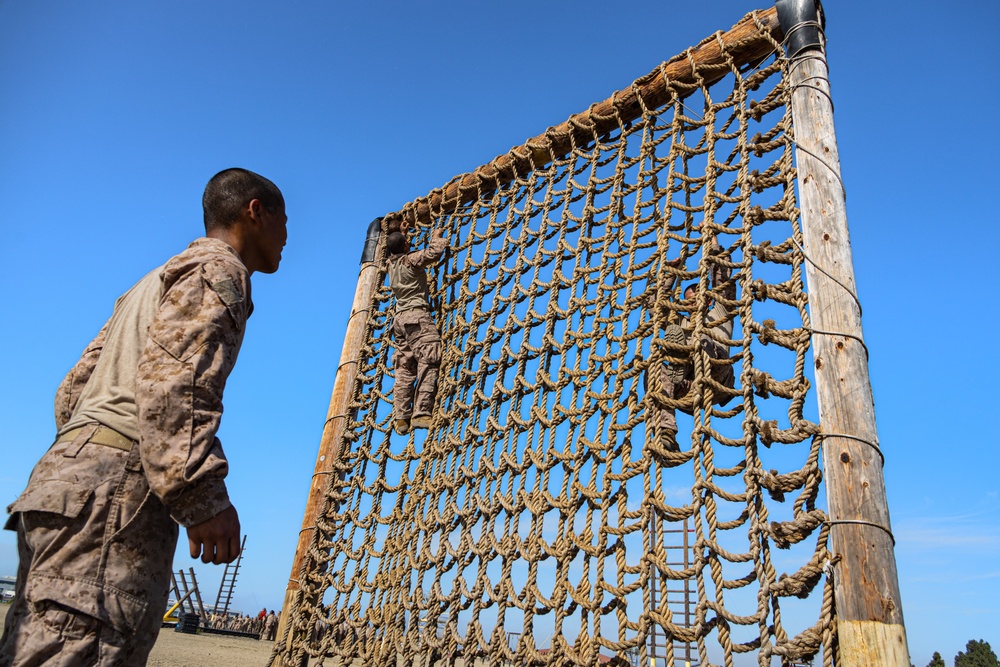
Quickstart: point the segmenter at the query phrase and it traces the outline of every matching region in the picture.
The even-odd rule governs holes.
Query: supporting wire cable
[[[839,183],[841,187],[843,196],[846,202],[847,196],[846,187],[839,172],[836,170],[818,154],[799,143],[796,139],[792,138],[791,141],[796,148],[806,153],[821,163],[832,173]]]
[[[814,334],[833,336],[840,336],[854,339],[862,345],[866,356],[866,360],[870,359],[869,350],[864,340],[859,336],[844,332],[825,331],[813,328],[806,329]]]
[[[813,27],[817,30],[818,35],[821,40],[820,46],[825,52],[826,44],[826,39],[824,30],[822,25],[819,21],[811,20],[806,21],[802,21],[791,26],[786,32],[781,44],[782,46],[786,46],[791,36],[798,31],[806,28]]]
[[[820,76],[816,75],[804,79],[791,88],[791,93],[800,88],[805,88],[813,90],[821,94],[827,98],[832,108],[834,107],[834,102],[829,90],[806,82],[814,80],[821,81],[825,81],[828,88],[830,84],[828,76]],[[796,57],[796,61],[804,60],[810,56]],[[818,59],[818,56],[813,55],[812,58]]]
[[[792,237],[791,241],[799,250],[802,254],[804,258],[818,270],[839,285],[853,298],[857,305],[859,310],[859,316],[863,314],[862,306],[859,298],[856,293],[841,281],[835,277],[810,257],[796,240]],[[848,335],[846,334],[834,334],[837,335]]]
[[[830,84],[828,76],[820,76],[816,75],[807,78],[792,87],[789,94],[793,94],[797,89],[801,88],[813,90],[822,94],[830,102],[832,112],[833,106],[833,100],[828,89]],[[806,153],[821,163],[830,171],[840,184],[845,201],[847,197],[846,187],[839,170],[835,169],[820,155],[799,143],[796,139],[792,137],[791,141],[796,148]],[[812,59],[826,64],[825,51],[825,39],[823,48],[821,52],[810,51],[803,55],[799,55],[788,59],[793,69],[799,63]],[[827,89],[806,83],[813,80],[825,81]],[[820,28],[820,35],[824,34]],[[804,23],[797,26],[807,25]]]
[[[880,524],[864,520],[856,519],[841,519],[837,520],[828,520],[824,522],[826,525],[831,526],[839,524],[845,524],[864,525],[878,528],[887,534],[895,547],[896,543],[895,537],[890,529]]]
[[[855,435],[840,433],[830,433],[824,432],[816,435],[816,439],[823,440],[830,438],[842,438],[854,440],[869,446],[871,448],[878,454],[881,460],[882,467],[884,468],[885,462],[885,456],[878,444],[872,441]]]

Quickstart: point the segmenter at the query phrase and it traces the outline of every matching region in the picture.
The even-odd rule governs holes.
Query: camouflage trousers
[[[675,399],[682,397],[689,391],[694,378],[694,367],[690,360],[681,364],[665,362],[649,369],[649,373],[657,373],[660,386],[666,397]],[[654,427],[662,433],[669,433],[671,438],[677,433],[675,409],[654,401],[650,411],[649,419]],[[714,381],[730,388],[734,387],[735,381],[733,366],[728,364],[711,364],[711,376]],[[729,359],[729,351],[727,347],[718,343],[708,335],[701,336],[701,346],[712,360]],[[688,334],[679,326],[672,324],[667,326],[664,332],[664,339],[675,344],[688,344]],[[725,404],[730,399],[720,397],[714,402]]]
[[[0,667],[12,667],[98,665],[102,667],[144,665],[158,634],[168,597],[170,575],[178,528],[159,499],[149,491],[136,445],[129,451],[74,440],[54,444],[35,467],[27,488],[10,508],[12,514],[6,528],[17,530],[19,562],[14,602],[8,613],[0,646]]]
[[[395,382],[393,393],[393,405],[394,419],[410,421],[411,416],[429,416],[432,412],[436,391],[438,371],[441,360],[441,338],[431,315],[424,309],[412,309],[395,315],[393,326],[395,341],[395,351],[394,360]]]

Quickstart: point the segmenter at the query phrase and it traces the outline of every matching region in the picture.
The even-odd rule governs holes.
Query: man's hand
[[[215,516],[199,524],[187,528],[191,558],[198,558],[200,554],[203,563],[209,563],[220,564],[233,562],[240,553],[240,522],[235,507],[231,506]]]
[[[438,228],[433,231],[431,235],[431,238],[436,239],[440,239],[444,238],[444,231],[442,228]]]

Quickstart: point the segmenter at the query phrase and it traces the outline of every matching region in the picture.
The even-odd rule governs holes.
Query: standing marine
[[[11,506],[6,528],[17,532],[19,563],[15,593],[0,641],[0,666],[13,667],[40,665],[144,665],[159,631],[166,604],[179,524],[186,529],[191,557],[217,564],[232,562],[240,551],[240,521],[226,490],[228,463],[217,434],[223,410],[223,391],[242,344],[246,323],[253,309],[250,278],[254,272],[276,272],[287,237],[285,205],[281,191],[269,180],[245,169],[227,169],[211,178],[203,195],[205,236],[147,275],[117,300],[110,318],[57,389],[55,405],[56,439],[34,468],[26,488]]]

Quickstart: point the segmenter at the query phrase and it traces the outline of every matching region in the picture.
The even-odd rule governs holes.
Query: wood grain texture
[[[807,276],[811,321],[815,332],[812,338],[821,427],[823,434],[823,460],[831,528],[831,550],[841,558],[834,571],[836,613],[841,650],[838,664],[844,667],[876,665],[909,665],[905,641],[902,646],[882,646],[858,639],[867,648],[849,651],[858,622],[886,626],[876,630],[866,629],[864,637],[902,634],[903,619],[869,374],[866,348],[862,343],[861,311],[856,295],[853,263],[834,127],[825,56],[818,50],[799,56],[791,66],[792,101],[801,214],[807,265]]]
[[[852,621],[845,620],[838,623],[838,632],[839,652],[838,665],[857,665],[895,667],[910,667],[910,662],[907,647],[905,629],[902,625],[888,624],[880,622]]]

